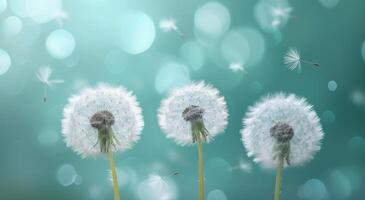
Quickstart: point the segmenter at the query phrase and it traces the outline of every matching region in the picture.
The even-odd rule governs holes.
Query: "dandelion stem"
[[[119,187],[117,177],[116,171],[115,164],[113,157],[113,154],[111,150],[109,150],[107,154],[108,155],[108,159],[110,164],[110,167],[112,172],[112,176],[114,192],[114,200],[120,200]]]
[[[281,180],[283,172],[284,158],[281,156],[279,156],[278,160],[278,164],[276,172],[276,176],[275,189],[274,200],[280,200],[281,183]]]
[[[203,200],[205,199],[204,188],[204,178],[203,161],[203,145],[201,139],[201,137],[198,137],[197,146],[198,144],[198,148],[199,166],[199,200]]]
[[[305,60],[301,59],[300,60],[300,61],[306,64],[312,65],[318,67],[320,67],[320,64],[315,62]]]

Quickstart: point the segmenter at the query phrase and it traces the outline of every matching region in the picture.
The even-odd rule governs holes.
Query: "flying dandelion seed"
[[[54,80],[50,80],[50,78],[52,74],[53,71],[52,70],[49,66],[47,66],[39,69],[37,73],[36,71],[36,76],[39,81],[44,85],[44,91],[43,102],[45,103],[47,102],[48,88],[50,88],[52,89],[55,84],[59,84],[64,83],[64,80],[59,79]]]
[[[181,32],[176,23],[176,20],[172,18],[167,18],[160,20],[159,25],[160,29],[161,29],[165,32],[169,32],[173,31],[177,33],[181,38],[184,38],[184,33]]]
[[[289,49],[285,55],[284,58],[284,64],[286,64],[288,68],[288,69],[292,70],[292,71],[296,69],[299,73],[301,70],[301,62],[305,63],[306,64],[312,65],[316,67],[320,67],[320,64],[315,62],[305,60],[301,58],[299,51],[295,48],[289,48]]]
[[[229,66],[230,69],[234,72],[242,72],[247,73],[247,72],[244,67],[243,64],[236,62],[238,63],[231,63]]]

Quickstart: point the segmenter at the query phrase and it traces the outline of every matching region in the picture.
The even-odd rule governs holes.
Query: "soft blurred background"
[[[241,121],[248,107],[265,94],[280,91],[295,93],[308,99],[320,117],[326,134],[320,151],[311,162],[300,168],[290,168],[284,172],[282,198],[319,200],[340,199],[361,200],[365,198],[365,63],[365,0],[314,0],[310,1],[280,0],[222,0],[218,1],[188,0],[0,0],[0,125],[1,129],[0,148],[0,200],[37,199],[68,200],[75,199],[113,199],[108,162],[104,157],[82,159],[68,148],[62,140],[60,124],[63,110],[69,96],[86,87],[102,82],[125,86],[136,94],[141,104],[146,124],[141,139],[133,149],[116,156],[120,185],[121,198],[130,200],[139,199],[148,200],[197,199],[197,149],[193,147],[179,147],[171,140],[166,139],[158,126],[156,114],[161,99],[165,97],[170,89],[194,81],[204,80],[218,88],[227,100],[230,115],[228,129],[212,143],[205,145],[206,200],[273,199],[275,173],[259,167],[248,157],[240,139]],[[283,62],[283,57],[290,46],[297,48],[303,59],[321,63],[320,68],[303,64],[301,72],[290,71]],[[37,78],[36,73],[44,66],[49,66],[52,72],[50,80],[61,79],[64,83],[46,85]],[[44,103],[45,92],[49,93]]]

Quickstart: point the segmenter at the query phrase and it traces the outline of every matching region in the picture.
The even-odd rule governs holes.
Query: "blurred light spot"
[[[7,17],[3,23],[2,29],[3,33],[7,36],[12,36],[18,34],[22,29],[23,25],[22,21],[17,17],[15,16],[9,16],[11,17]]]
[[[335,115],[332,111],[328,110],[326,112],[325,110],[322,114],[322,118],[324,122],[329,124],[334,122],[335,120]]]
[[[87,80],[79,79],[77,80],[75,80],[72,85],[72,89],[74,92],[78,92],[90,86],[90,84]]]
[[[230,183],[232,180],[231,166],[227,161],[222,158],[218,157],[217,157],[210,159],[206,162],[205,167],[205,178],[207,187],[212,188],[218,188]]]
[[[264,55],[265,55],[266,47],[265,41],[263,35],[257,30],[253,28],[247,27],[243,27],[238,30],[246,40],[248,43],[250,52],[249,55],[247,62],[247,66],[251,66],[256,64],[263,59]]]
[[[170,61],[169,61],[165,63],[164,63],[157,73],[155,80],[155,87],[158,93],[162,94],[176,87],[179,87],[184,85],[190,83],[190,78],[189,71],[187,67],[187,66],[182,63]]]
[[[188,41],[181,46],[180,50],[180,54],[181,56],[186,62],[192,70],[198,70],[204,65],[205,61],[205,57],[203,49],[200,46],[197,42],[193,41]]]
[[[222,190],[217,189],[215,190],[210,191],[207,197],[207,200],[227,200],[227,198],[225,194]]]
[[[285,26],[288,20],[289,20],[292,9],[289,5],[288,1],[286,0],[260,0],[255,6],[254,10],[255,16],[256,19],[262,29],[268,32],[270,32],[275,33],[279,28]]]
[[[357,89],[353,91],[352,91],[350,95],[350,98],[354,105],[355,104],[357,106],[365,106],[365,93],[362,91]]]
[[[335,196],[340,199],[345,199],[350,197],[352,193],[352,189],[350,181],[347,178],[341,171],[337,170],[333,170],[330,174],[329,178],[330,182],[331,193]]]
[[[61,185],[66,187],[72,185],[76,179],[77,174],[75,169],[72,165],[68,164],[63,164],[65,165],[60,166],[57,171],[57,179],[58,181]]]
[[[322,181],[317,179],[311,179],[307,181],[303,186],[299,187],[298,191],[298,195],[301,199],[316,200],[321,200],[325,198],[327,194],[327,190],[326,187]]]
[[[7,6],[7,0],[0,0],[0,14],[1,14],[6,10]]]
[[[230,168],[230,171],[233,171],[238,170],[243,172],[250,173],[252,169],[252,167],[251,163],[250,163],[247,161],[243,159],[241,159],[238,165],[234,166]]]
[[[46,146],[52,145],[60,139],[60,134],[54,131],[48,130],[43,130],[38,136],[38,140],[39,144]]]
[[[319,0],[319,1],[322,5],[323,6],[327,8],[333,8],[341,1],[339,0]]]
[[[10,67],[11,65],[11,59],[9,54],[5,51],[1,49],[0,50],[0,75],[2,75],[6,73]]]
[[[150,48],[153,43],[155,39],[155,32],[156,34],[155,26],[153,22],[149,16],[142,12],[137,10],[128,11],[123,14],[119,22],[119,31],[116,37],[116,41],[119,47],[126,52],[130,54],[139,54],[145,51]]]
[[[332,80],[328,82],[328,89],[333,92],[337,89],[338,86],[336,81]]]
[[[361,53],[361,55],[364,61],[365,61],[365,40],[362,44]]]
[[[92,185],[89,189],[89,195],[91,199],[100,200],[100,199],[104,199],[103,196],[103,190],[101,186],[97,185]]]
[[[82,178],[78,173],[75,178],[74,184],[77,185],[77,186],[82,184]]]
[[[247,39],[238,31],[229,31],[224,37],[222,40],[221,47],[221,53],[228,63],[233,63],[233,62],[245,64],[247,61],[250,55],[250,48]]]
[[[73,52],[75,48],[75,40],[72,34],[69,32],[63,29],[59,29],[54,31],[47,37],[46,42],[46,47],[48,51],[49,54],[53,57],[57,59],[63,59],[69,57]]]
[[[148,179],[141,182],[138,187],[138,196],[140,199],[147,200],[169,200],[176,199],[178,195],[177,187],[175,183],[172,179],[170,179],[167,177],[162,177],[159,175],[155,174],[151,174]]]
[[[356,154],[363,155],[365,154],[365,139],[363,137],[357,136],[355,136],[351,138],[348,142],[349,149],[354,153]]]
[[[128,65],[128,59],[127,55],[122,52],[118,50],[112,50],[105,55],[104,60],[104,64],[107,70],[112,73],[115,74],[120,74],[125,70]]]
[[[198,9],[196,11],[194,16],[195,34],[200,41],[206,44],[210,44],[219,38],[223,34],[227,31],[230,25],[231,20],[229,10],[223,5],[217,2],[207,2],[202,6]]]
[[[62,1],[60,0],[9,0],[9,4],[13,12],[17,15],[24,18],[30,18],[36,22],[39,23],[46,23],[54,19],[55,18],[55,14],[61,10],[62,8]]]

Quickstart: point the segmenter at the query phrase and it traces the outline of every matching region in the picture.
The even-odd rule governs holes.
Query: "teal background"
[[[135,93],[143,109],[145,125],[141,139],[132,150],[116,155],[117,167],[133,169],[137,177],[133,187],[132,182],[120,187],[121,199],[138,199],[138,185],[152,173],[158,173],[176,183],[179,200],[197,199],[197,149],[193,147],[179,147],[171,140],[166,139],[158,125],[156,115],[160,102],[167,95],[158,93],[155,88],[155,77],[166,58],[181,60],[179,50],[186,40],[194,40],[194,12],[207,1],[199,0],[138,0],[112,1],[63,0],[63,7],[70,14],[70,18],[65,20],[63,28],[71,32],[75,38],[76,48],[73,55],[78,55],[78,63],[72,67],[67,67],[64,60],[54,59],[48,54],[44,44],[45,39],[51,31],[59,28],[58,23],[52,22],[37,25],[39,32],[38,39],[25,51],[20,53],[19,43],[12,43],[1,37],[0,48],[6,50],[11,55],[13,63],[8,72],[0,76],[0,124],[1,128],[0,151],[0,200],[27,199],[112,199],[113,193],[109,180],[107,159],[101,158],[82,159],[66,146],[61,137],[62,110],[70,96],[78,91],[77,83],[93,86],[100,82],[122,85]],[[254,7],[257,1],[251,0],[220,0],[231,13],[230,29],[251,26],[262,33],[266,44],[264,57],[259,63],[246,69],[248,73],[234,73],[208,56],[203,67],[196,71],[190,69],[190,79],[196,81],[203,80],[217,87],[228,103],[229,115],[229,124],[224,134],[217,137],[215,141],[205,146],[206,193],[218,189],[224,192],[227,199],[272,199],[275,173],[261,168],[248,157],[240,139],[241,121],[250,105],[268,93],[282,91],[306,97],[321,118],[325,134],[321,150],[311,162],[301,167],[291,168],[285,171],[283,181],[282,199],[303,199],[298,193],[308,180],[317,179],[325,186],[325,190],[314,185],[309,193],[326,193],[322,199],[342,199],[361,200],[365,198],[365,110],[364,103],[355,103],[350,99],[354,91],[365,92],[365,64],[361,54],[361,46],[365,38],[365,0],[342,0],[332,9],[325,8],[317,0],[305,1],[288,1],[294,10],[287,24],[281,28],[282,39],[278,42],[273,35],[261,29],[254,17]],[[110,73],[105,67],[104,58],[107,53],[118,48],[110,37],[119,14],[126,9],[138,9],[150,16],[156,27],[156,37],[151,47],[146,51],[137,55],[124,54],[129,61],[121,73]],[[290,72],[283,63],[283,56],[290,46],[298,47],[303,57],[319,62],[322,66],[318,69],[304,64],[302,73]],[[42,103],[43,87],[34,74],[42,65],[50,65],[54,71],[53,77],[65,79],[65,83],[49,90],[48,103]],[[82,182],[65,187],[60,184],[57,177],[57,170],[64,164],[71,164],[82,178]],[[163,33],[158,27],[158,20],[166,16],[172,16],[177,19],[179,28],[187,35],[183,40],[173,33]],[[250,171],[233,170],[239,163],[241,158],[253,167]],[[333,92],[329,90],[327,84],[334,79],[339,87]],[[52,142],[44,142],[40,135],[50,131]],[[7,16],[14,15],[9,7],[0,17],[1,24]],[[22,19],[24,24],[33,23],[30,19]],[[175,171],[181,172],[176,176],[168,176]],[[27,35],[30,30],[24,27],[22,31]],[[13,62],[23,58],[25,62]],[[179,159],[171,159],[176,154]]]

